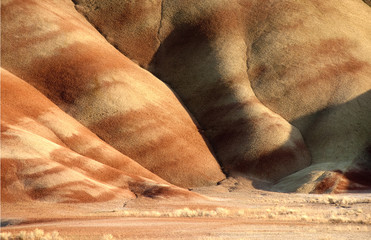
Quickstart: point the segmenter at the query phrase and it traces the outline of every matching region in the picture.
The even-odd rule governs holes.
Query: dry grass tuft
[[[330,204],[337,206],[347,207],[355,204],[366,203],[371,203],[371,199],[369,198],[355,198],[347,196],[341,196],[327,195],[323,195],[325,196],[321,196],[314,198],[312,198],[307,201],[309,203]]]
[[[101,240],[114,240],[116,239],[112,236],[114,235],[108,234],[106,234],[102,236]]]
[[[51,232],[53,233],[45,233],[44,230],[40,229],[34,229],[36,230],[30,232],[22,231],[16,234],[15,234],[8,232],[3,232],[0,234],[1,238],[1,240],[62,240],[64,239],[58,235],[60,234],[56,231]],[[111,234],[105,234],[99,239],[104,240],[116,240],[116,238]]]
[[[1,238],[1,240],[62,240],[64,239],[60,237],[58,232],[56,231],[51,232],[53,233],[45,233],[43,230],[39,229],[35,229],[35,230],[30,232],[22,231],[17,234],[15,234],[8,232],[3,232],[0,234]]]
[[[133,217],[190,217],[188,218],[197,217],[227,217],[231,216],[231,214],[230,210],[223,208],[218,207],[214,210],[196,209],[191,209],[187,208],[179,209],[167,212],[151,211],[139,211],[127,210],[120,212],[122,216]]]

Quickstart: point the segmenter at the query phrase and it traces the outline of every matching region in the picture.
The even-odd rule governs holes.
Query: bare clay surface
[[[46,232],[58,231],[63,239],[103,239],[111,236],[117,239],[324,239],[366,239],[370,238],[371,222],[371,193],[329,195],[277,193],[253,189],[249,181],[230,179],[217,186],[194,189],[193,191],[209,196],[211,200],[206,200],[158,199],[140,198],[127,202],[116,200],[106,203],[76,204],[16,204],[2,203],[2,221],[7,220],[11,224],[1,229],[5,232],[31,231],[37,228],[42,229]]]

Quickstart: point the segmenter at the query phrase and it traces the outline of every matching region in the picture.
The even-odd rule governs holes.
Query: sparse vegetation
[[[63,239],[56,230],[51,233],[45,233],[44,230],[40,229],[36,229],[33,231],[28,232],[26,231],[19,231],[21,232],[15,234],[10,232],[3,232],[0,234],[1,238],[1,240],[63,240]],[[111,234],[105,234],[99,239],[102,240],[116,240],[116,238]]]
[[[220,237],[202,237],[198,238],[198,240],[223,240],[226,238]],[[238,239],[235,240],[245,240],[242,238]]]
[[[323,195],[325,196],[321,196],[314,198],[312,198],[307,201],[310,203],[330,204],[333,204],[337,206],[348,207],[346,206],[362,203],[371,203],[371,199],[369,198],[356,198],[345,196]]]
[[[1,240],[62,240],[64,239],[58,235],[60,234],[56,231],[51,232],[53,233],[45,233],[44,230],[40,229],[34,229],[36,230],[30,232],[22,231],[16,234],[15,234],[8,232],[2,232],[0,236],[1,236]]]
[[[113,236],[112,234],[106,234],[102,236],[101,240],[116,240]]]
[[[178,209],[169,212],[149,211],[142,211],[128,210],[120,212],[122,216],[133,217],[226,217],[231,216],[231,211],[227,209],[218,207],[214,210],[197,209],[193,209],[193,210],[188,208]]]

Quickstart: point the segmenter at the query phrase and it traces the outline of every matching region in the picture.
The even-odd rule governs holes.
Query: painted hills
[[[62,0],[1,0],[1,191],[2,201],[33,200],[68,202],[104,201],[114,198],[134,198],[138,196],[161,197],[172,196],[193,197],[197,195],[179,187],[193,187],[214,185],[229,176],[241,176],[271,183],[271,190],[321,193],[371,190],[371,8],[361,0],[334,1],[252,0],[189,1],[173,0],[120,1]]]

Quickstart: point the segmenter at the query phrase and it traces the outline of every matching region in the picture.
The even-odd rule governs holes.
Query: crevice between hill
[[[148,70],[148,64],[146,60],[142,61],[141,59],[143,56],[138,55],[137,57],[130,54],[130,51],[125,51],[125,46],[119,46],[123,44],[121,44],[115,39],[111,38],[107,36],[108,34],[96,24],[94,22],[88,15],[89,14],[84,13],[84,7],[87,7],[83,4],[81,4],[79,0],[70,0],[73,2],[75,9],[80,15],[84,17],[91,26],[98,31],[101,36],[105,38],[108,43],[125,56],[135,63],[136,63],[141,67]],[[164,0],[160,0],[160,6],[158,10],[158,19],[156,19],[158,23],[158,28],[153,30],[152,36],[155,43],[153,47],[153,54],[155,54],[162,42],[160,37],[162,26],[163,16]],[[100,7],[96,6],[95,5],[94,10],[96,10]]]
[[[367,5],[371,7],[371,0],[363,0],[363,2],[367,4]]]
[[[105,38],[108,43],[124,55],[127,56],[127,53],[126,53],[120,49],[117,45],[117,44],[112,43],[107,37],[107,33],[106,35],[103,30],[98,26],[91,21],[88,16],[81,11],[80,9],[79,11],[80,6],[78,0],[70,0],[73,2],[75,9],[77,12],[78,13],[85,18],[90,25],[99,32],[100,35]]]
[[[161,0],[160,11],[160,16],[159,25],[156,38],[158,42],[158,45],[156,50],[157,52],[157,50],[160,46],[162,42],[160,37],[161,33],[162,26],[163,22],[164,14],[164,4],[165,0]]]

